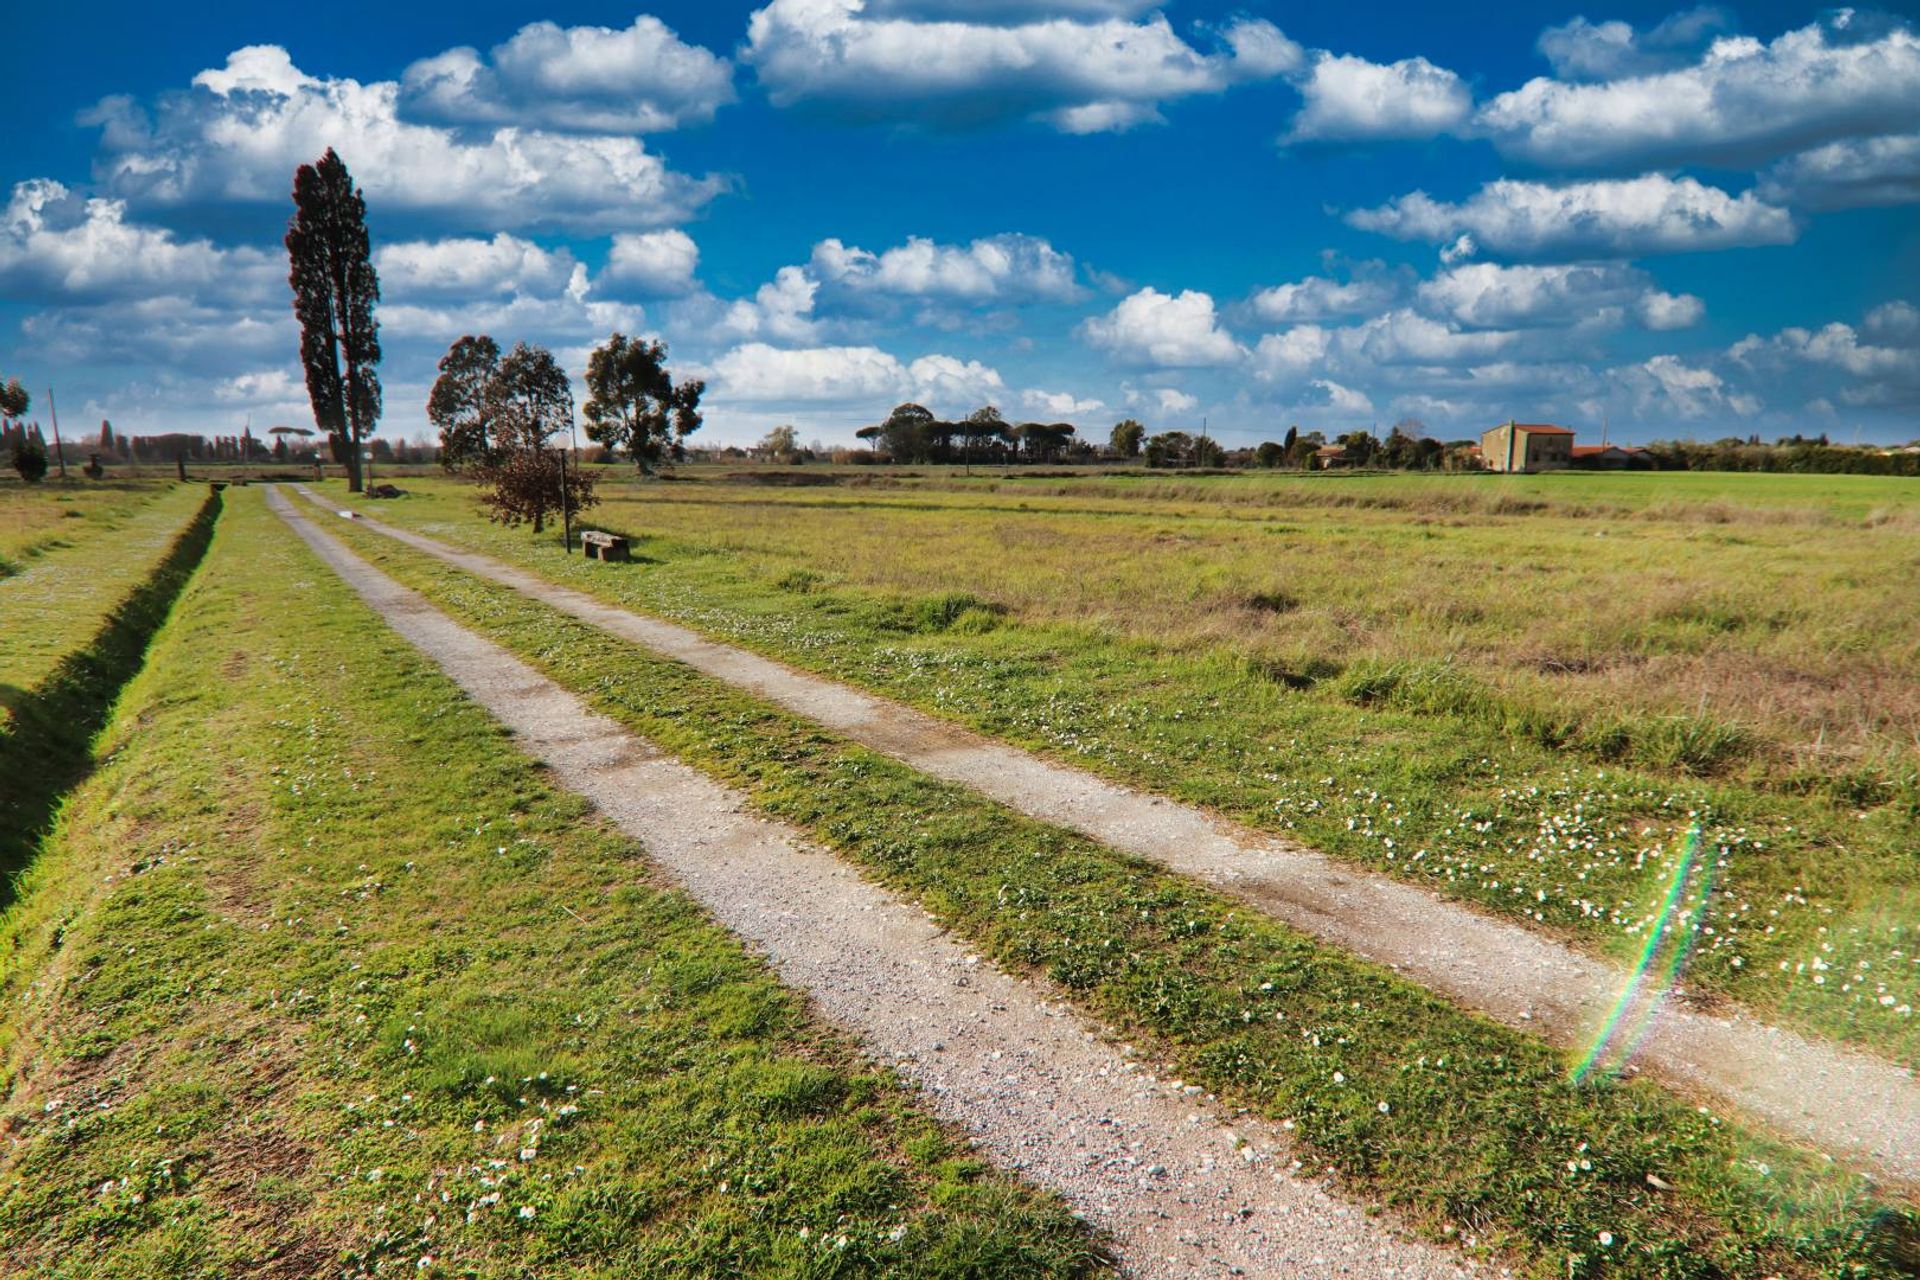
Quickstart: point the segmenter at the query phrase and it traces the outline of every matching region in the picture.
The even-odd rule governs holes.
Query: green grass
[[[1639,951],[1685,829],[1703,824],[1717,879],[1687,986],[1738,1000],[1772,1019],[1920,1065],[1920,893],[1911,871],[1920,836],[1920,748],[1866,762],[1789,757],[1761,723],[1721,716],[1712,700],[1599,701],[1553,681],[1605,683],[1630,650],[1706,645],[1714,678],[1768,687],[1751,664],[1785,646],[1806,656],[1788,685],[1900,703],[1920,690],[1920,593],[1886,590],[1889,567],[1920,560],[1908,482],[1842,477],[1525,477],[1514,494],[1560,492],[1543,512],[1436,525],[1420,507],[1238,509],[1129,493],[1206,490],[1209,480],[987,481],[978,493],[951,476],[922,488],[789,490],[700,482],[620,489],[593,521],[637,535],[638,565],[614,570],[563,555],[555,541],[485,525],[461,484],[414,479],[415,497],[373,506],[378,515],[497,555],[600,596],[903,701],[1119,780],[1165,793],[1479,905],[1624,961]],[[1510,679],[1468,640],[1494,635],[1510,660],[1529,650],[1510,636],[1541,625],[1616,637],[1585,658],[1565,644],[1571,672]],[[1351,477],[1374,500],[1424,501],[1426,492],[1486,493],[1483,480]],[[1274,505],[1321,480],[1220,480]],[[1575,495],[1613,492],[1621,510],[1596,516]],[[1512,567],[1483,583],[1466,569],[1488,556]],[[1726,493],[1752,499],[1724,524]],[[1868,526],[1863,507],[1906,513]],[[1713,541],[1729,529],[1751,546]]]
[[[92,769],[91,739],[104,726],[120,690],[140,668],[148,644],[207,548],[221,504],[217,494],[183,489],[153,501],[117,532],[97,529],[75,547],[49,555],[21,577],[0,581],[0,776],[8,783],[0,793],[0,909],[13,899],[14,875],[26,865],[63,794]]]
[[[72,522],[53,517],[60,539],[43,541],[21,572],[0,578],[0,685],[29,690],[44,681],[61,662],[96,633],[117,605],[148,577],[208,496],[202,486],[172,486],[162,491],[142,490],[106,495],[141,500],[115,509],[113,517],[99,511]],[[51,490],[27,490],[32,509],[42,514],[85,508],[61,501],[70,495]]]
[[[1223,895],[1007,809],[818,730],[762,702],[343,521],[326,528],[466,623],[522,655],[632,729],[747,794],[761,811],[799,824],[885,883],[907,894],[1006,967],[1044,974],[1081,1006],[1225,1098],[1292,1127],[1311,1152],[1310,1174],[1324,1170],[1440,1235],[1514,1253],[1533,1276],[1899,1275],[1915,1221],[1824,1160],[1767,1141],[1645,1085],[1573,1086],[1560,1057],[1530,1037],[1463,1013],[1385,971],[1321,947]],[[974,611],[958,605],[929,611],[950,627]]]
[[[168,490],[167,484],[143,480],[114,479],[95,482],[80,480],[52,481],[32,486],[0,479],[0,580],[20,572],[38,556],[83,542],[95,533],[121,528],[140,508]]]
[[[3,929],[7,1146],[0,1154],[0,1228],[10,1269],[50,1277],[386,1274],[475,1276],[1071,1276],[1102,1269],[1087,1233],[1054,1201],[991,1171],[919,1111],[897,1082],[863,1063],[682,894],[659,883],[641,851],[545,782],[500,729],[362,606],[248,491],[233,491],[212,548],[99,745],[102,767],[71,798]]]

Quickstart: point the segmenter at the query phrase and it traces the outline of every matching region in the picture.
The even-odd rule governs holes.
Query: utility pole
[[[570,521],[570,506],[567,479],[567,449],[556,449],[559,460],[560,494],[560,505],[563,522],[563,547],[569,556],[572,551]]]
[[[57,457],[59,469],[59,475],[62,480],[67,479],[67,473],[57,416],[57,406],[54,399],[54,391],[50,384],[48,391],[48,399],[50,416],[55,439]]]

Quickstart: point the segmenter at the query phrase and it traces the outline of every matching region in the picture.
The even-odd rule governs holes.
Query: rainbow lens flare
[[[1573,1083],[1580,1084],[1596,1076],[1612,1078],[1626,1066],[1649,1033],[1700,932],[1700,925],[1711,894],[1711,874],[1702,878],[1697,899],[1688,907],[1688,881],[1699,859],[1702,831],[1697,823],[1688,829],[1680,855],[1667,885],[1658,915],[1626,984],[1600,1028],[1590,1048],[1570,1073]]]

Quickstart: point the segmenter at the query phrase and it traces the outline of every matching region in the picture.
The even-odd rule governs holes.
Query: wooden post
[[[58,425],[57,412],[57,406],[54,399],[54,389],[49,385],[48,393],[49,409],[56,447],[56,453],[59,469],[59,477],[64,480],[67,476],[63,447]]]

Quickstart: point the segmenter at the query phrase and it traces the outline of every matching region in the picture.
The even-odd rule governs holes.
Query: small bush
[[[977,633],[991,630],[1006,613],[1005,607],[963,592],[955,592],[922,598],[912,607],[911,616],[916,629],[927,632],[957,631],[963,633]]]
[[[774,585],[779,590],[796,594],[811,594],[820,589],[825,579],[819,574],[809,569],[794,569],[776,579]]]
[[[25,483],[34,484],[44,479],[48,469],[48,458],[45,448],[36,441],[28,440],[15,444],[10,463]]]

